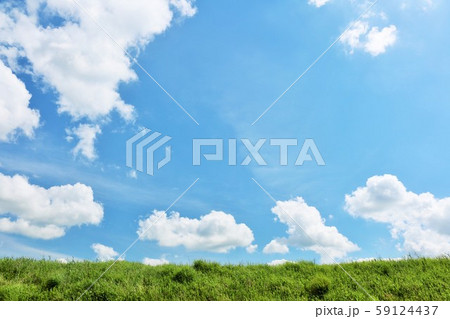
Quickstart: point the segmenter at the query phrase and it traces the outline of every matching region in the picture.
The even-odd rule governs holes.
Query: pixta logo
[[[154,164],[155,152],[159,149],[172,138],[168,136],[161,136],[162,134],[158,132],[151,133],[151,130],[146,128],[126,141],[126,165],[131,168],[135,168],[137,171],[144,172],[152,176],[154,175]],[[165,154],[164,158],[158,161],[156,166],[158,170],[167,164],[171,159],[171,145],[165,147]],[[144,168],[144,161],[146,158],[146,164]]]
[[[267,162],[263,155],[260,153],[264,146],[270,145],[270,150],[279,154],[279,166],[288,166],[289,150],[296,149],[296,155],[295,166],[301,166],[308,161],[314,162],[319,166],[324,166],[325,162],[318,148],[313,139],[305,139],[301,147],[298,147],[299,143],[297,139],[287,138],[272,138],[267,144],[267,139],[259,139],[253,144],[250,139],[245,138],[237,139],[212,139],[203,138],[192,140],[192,166],[200,166],[205,161],[226,161],[228,166],[246,166],[253,162],[255,164],[259,166],[268,166]],[[155,163],[155,158],[157,158],[157,151],[169,141],[172,137],[164,136],[158,132],[153,132],[148,129],[144,129],[126,141],[126,165],[139,171],[154,176],[156,166],[157,171],[171,161],[171,145],[165,145],[165,153],[159,151],[159,161]],[[244,150],[245,154],[238,155],[238,145],[240,151]],[[273,162],[274,155],[269,155]],[[226,160],[224,154],[225,150],[227,154]],[[270,152],[265,151],[264,154],[270,154]]]
[[[193,165],[197,166],[201,165],[201,154],[208,161],[224,161],[224,139],[193,139]],[[245,148],[247,153],[245,157],[239,164],[243,166],[249,165],[253,159],[258,166],[266,166],[267,162],[260,153],[260,151],[268,139],[259,139],[254,145],[248,138],[243,138],[239,140]],[[324,167],[325,163],[321,154],[313,139],[306,139],[303,144],[299,152],[295,162],[295,166],[302,166],[307,161],[313,161],[313,156],[317,165]],[[298,145],[298,139],[276,138],[278,139],[270,139],[269,143],[271,147],[279,148],[279,165],[284,166],[288,166],[288,152],[289,146],[293,147]],[[234,166],[238,165],[237,147],[238,139],[227,139],[228,149],[228,166]],[[214,147],[214,153],[202,153],[202,147]]]

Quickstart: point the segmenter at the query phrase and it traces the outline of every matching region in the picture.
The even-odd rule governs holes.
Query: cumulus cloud
[[[84,124],[80,124],[78,127],[70,130],[65,130],[69,137],[75,136],[78,138],[78,142],[72,151],[75,157],[80,154],[89,160],[94,160],[97,156],[94,144],[98,134],[101,134],[101,128],[97,125]],[[68,139],[71,140],[71,138]]]
[[[324,5],[330,1],[331,0],[308,0],[308,4],[313,5],[317,7],[320,7]]]
[[[374,27],[370,28],[368,21],[356,21],[350,29],[341,37],[340,42],[348,46],[350,54],[353,54],[355,50],[360,49],[374,56],[377,56],[386,52],[387,48],[393,46],[397,39],[397,28],[395,25],[391,25],[380,30],[379,27]]]
[[[274,260],[270,262],[267,263],[267,265],[271,266],[275,266],[284,264],[290,262],[290,261],[285,259],[281,259],[279,260]]]
[[[272,253],[277,253],[284,254],[289,252],[289,250],[288,246],[283,242],[287,241],[284,239],[274,239],[265,246],[263,250],[263,253],[269,254]]]
[[[378,27],[373,27],[367,35],[367,40],[364,46],[364,50],[374,56],[376,56],[380,54],[385,53],[387,48],[394,45],[397,39],[397,29],[395,25],[391,25],[380,30]]]
[[[151,216],[144,220],[139,220],[139,226],[138,233],[142,240],[156,240],[160,246],[169,247],[183,246],[190,250],[208,251],[212,252],[225,253],[237,247],[248,247],[254,239],[252,231],[244,224],[237,224],[233,216],[224,212],[218,211],[212,211],[208,214],[200,217],[200,219],[181,217],[178,212],[174,212],[168,216],[165,212],[155,210]]]
[[[0,142],[11,142],[17,134],[21,133],[28,137],[33,137],[34,131],[39,126],[40,113],[36,110],[28,108],[31,95],[26,88],[23,82],[19,80],[9,67],[8,68],[0,59]]]
[[[90,15],[72,1],[46,0],[28,0],[23,7],[18,8],[13,0],[0,6],[0,53],[16,71],[23,69],[53,89],[58,95],[58,112],[68,114],[75,121],[82,119],[95,123],[108,119],[111,112],[116,111],[125,121],[132,121],[135,117],[134,107],[123,100],[118,90],[120,84],[136,80],[137,76],[132,67],[132,59],[121,49],[130,50],[135,57],[157,35],[161,34],[169,28],[174,16],[190,17],[197,13],[190,0],[154,0],[150,1],[134,0],[121,1],[81,0],[77,1]],[[27,109],[29,96],[23,86],[15,83],[8,71],[0,66],[0,79],[14,83],[14,94],[2,94],[1,89],[11,91],[8,87],[0,86],[0,96],[10,100],[0,102],[0,139],[10,138],[10,134],[20,128],[26,135],[31,135],[38,122],[39,114],[35,111]],[[88,157],[96,157],[92,149],[80,147],[76,150]],[[20,57],[26,59],[29,65],[20,67],[16,60]],[[101,30],[91,17],[114,38],[114,42]]]
[[[288,226],[287,232],[288,236],[284,238],[278,238],[271,241],[264,249],[268,252],[273,249],[277,252],[287,252],[287,246],[291,246],[305,250],[310,250],[320,254],[322,263],[329,262],[331,258],[335,259],[344,257],[349,253],[360,249],[346,237],[339,232],[335,226],[326,226],[324,220],[321,216],[319,211],[314,207],[307,205],[303,198],[298,197],[287,201],[277,201],[276,206],[272,208],[272,211],[277,217],[280,222]],[[301,229],[298,225],[302,225]],[[277,247],[280,250],[276,251]]]
[[[28,0],[27,10],[13,9],[5,16],[6,22],[0,24],[0,41],[16,47],[29,59],[34,74],[39,76],[59,92],[58,111],[67,113],[76,118],[86,117],[92,120],[107,115],[115,109],[124,119],[131,119],[133,115],[133,106],[126,104],[121,98],[117,90],[119,84],[134,80],[138,77],[132,69],[129,57],[109,38],[105,35],[86,13],[71,1],[45,0]],[[196,13],[189,1],[157,0],[149,1],[133,0],[123,1],[77,0],[81,5],[115,40],[123,48],[142,48],[157,35],[162,33],[170,26],[174,13],[171,8],[175,8],[182,15],[190,16]],[[63,24],[56,26],[42,26],[39,21],[42,14],[49,18],[55,17],[63,20]]]
[[[390,228],[392,237],[401,241],[397,248],[408,253],[415,253],[426,256],[436,256],[450,252],[450,208],[450,197],[439,199],[430,193],[417,194],[406,189],[396,176],[388,175],[374,176],[368,179],[365,186],[357,188],[353,193],[345,196],[345,209],[353,216],[387,224]]]
[[[117,252],[111,247],[106,246],[99,243],[95,243],[91,245],[91,247],[96,254],[97,255],[96,259],[100,261],[108,261],[113,260],[120,254]]]
[[[164,258],[156,259],[148,258],[144,258],[142,262],[144,264],[150,266],[158,266],[162,265],[169,264],[169,261]]]
[[[51,239],[63,236],[68,228],[87,224],[98,225],[101,221],[103,217],[103,209],[102,205],[94,201],[93,191],[90,187],[80,183],[72,185],[53,186],[47,189],[30,183],[26,177],[20,175],[8,176],[0,173],[0,232],[20,234],[28,237],[44,239]]]

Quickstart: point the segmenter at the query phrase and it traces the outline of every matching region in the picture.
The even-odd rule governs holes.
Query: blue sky
[[[130,60],[74,2],[12,1],[0,4],[0,52],[3,89],[0,93],[0,114],[10,114],[0,121],[0,255],[90,259],[114,259],[136,238],[140,223],[155,217],[153,211],[164,211],[196,178],[200,179],[126,255],[127,260],[142,261],[146,258],[183,264],[200,258],[232,263],[265,263],[276,259],[330,261],[327,256],[342,261],[373,257],[392,258],[413,254],[436,256],[450,252],[450,233],[441,226],[450,223],[448,123],[450,119],[448,85],[450,79],[448,3],[438,0],[380,1],[358,21],[354,21],[371,3],[364,1],[211,1],[157,0],[148,2],[132,1],[126,9],[118,2],[78,1],[93,18],[184,106],[200,125],[196,125],[145,73]],[[266,143],[261,151],[269,165],[228,166],[226,162],[203,161],[201,166],[192,166],[192,142],[194,138],[250,139],[297,138],[300,144],[312,137],[327,165],[319,166],[313,161],[297,167],[293,164],[302,145],[289,148],[289,166],[278,166],[278,149]],[[172,161],[151,176],[125,166],[125,141],[145,127],[171,137]],[[351,29],[279,102],[252,127],[255,119],[352,23]],[[275,203],[252,181],[254,177],[279,203]],[[238,163],[247,155],[242,144],[238,144]],[[308,238],[297,225],[285,218],[287,213],[306,229]],[[65,234],[52,233],[53,226]],[[84,187],[64,187],[81,183]]]

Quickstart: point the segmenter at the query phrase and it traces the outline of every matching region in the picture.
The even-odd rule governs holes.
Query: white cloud
[[[417,194],[407,190],[395,175],[388,175],[374,176],[368,179],[364,187],[360,187],[351,194],[345,196],[345,209],[353,216],[371,220],[389,225],[392,237],[403,241],[397,248],[409,253],[416,253],[426,256],[434,256],[450,253],[450,227],[450,197],[439,199],[435,198],[433,194],[429,193]]]
[[[254,239],[252,231],[244,224],[237,224],[233,216],[224,212],[218,211],[212,211],[208,214],[200,217],[200,219],[181,217],[179,213],[174,212],[169,216],[164,212],[155,210],[149,218],[139,221],[138,235],[144,240],[157,240],[160,246],[169,247],[183,246],[190,250],[198,250],[225,253],[237,247],[246,247],[250,245]],[[149,231],[145,232],[148,228]]]
[[[169,28],[175,14],[186,17],[190,17],[197,13],[190,0],[154,0],[150,1],[134,0],[120,1],[78,0],[81,6],[114,38],[113,42],[86,13],[72,1],[46,0],[27,0],[25,8],[16,8],[13,1],[0,7],[0,54],[15,71],[25,71],[32,74],[34,79],[41,80],[58,94],[58,112],[69,114],[75,121],[86,119],[93,123],[100,123],[108,119],[111,112],[116,111],[125,121],[132,121],[135,117],[134,107],[123,100],[118,91],[120,84],[136,80],[137,76],[132,67],[132,61],[121,48],[127,49],[135,57],[157,35],[161,34]],[[8,70],[0,66],[0,81],[7,81],[14,86],[13,90],[1,83],[0,90],[0,140],[8,140],[21,129],[25,135],[31,136],[39,121],[39,112],[27,108],[30,96],[22,84],[12,75],[7,74]],[[75,150],[90,159],[95,159],[95,150],[92,143],[86,141],[86,145],[82,140]],[[26,58],[30,65],[25,67],[17,62],[18,57]],[[56,25],[48,24],[44,26],[40,22],[50,20],[61,21]],[[3,89],[15,94],[4,94]]]
[[[74,128],[70,130],[65,130],[68,135],[68,141],[72,141],[74,134],[79,140],[77,144],[72,151],[75,157],[80,154],[89,160],[93,160],[97,158],[97,156],[94,144],[98,134],[101,134],[101,128],[97,125],[84,124],[80,124],[77,128]]]
[[[395,25],[391,25],[384,28],[380,31],[378,27],[373,27],[367,35],[367,40],[364,46],[364,50],[374,56],[376,56],[380,54],[385,53],[387,48],[394,45],[397,39],[397,29]]]
[[[256,252],[256,251],[258,247],[258,245],[254,244],[255,245],[250,245],[246,247],[246,251],[251,254],[255,252]]]
[[[76,119],[84,117],[94,120],[107,115],[115,109],[123,118],[129,120],[133,118],[133,106],[126,104],[118,93],[118,85],[138,78],[131,68],[130,60],[122,50],[102,32],[96,24],[76,5],[71,1],[47,0],[28,0],[27,5],[27,12],[17,9],[11,11],[6,21],[0,24],[0,41],[18,48],[31,62],[33,73],[55,88],[59,94],[58,111],[67,113]],[[175,12],[171,10],[171,3],[181,15],[192,16],[196,12],[189,1],[157,0],[149,1],[133,0],[123,1],[77,0],[117,42],[122,48],[142,48],[157,35],[163,33],[170,25]],[[62,25],[42,27],[39,23],[41,15],[63,19]]]
[[[191,17],[195,15],[197,11],[197,8],[193,7],[191,2],[187,0],[170,0],[170,4],[171,4],[176,7],[179,12],[184,16]]]
[[[15,47],[9,47],[1,46],[1,43],[0,45],[0,56],[12,70],[18,71],[23,69],[18,63],[17,59],[22,55],[20,50],[19,50]],[[0,10],[0,19],[4,19],[5,17]],[[1,24],[1,20],[0,22],[0,31],[2,27]]]
[[[349,261],[350,263],[353,262],[363,262],[380,261],[398,261],[406,259],[401,257],[395,258],[379,258],[369,257],[367,258],[360,258],[353,260]]]
[[[374,261],[377,259],[373,257],[369,257],[367,258],[360,258],[353,260],[349,261],[352,262],[369,262]]]
[[[156,259],[148,258],[144,258],[142,262],[144,264],[150,266],[157,266],[169,264],[169,261],[164,258]]]
[[[61,237],[65,235],[65,229],[62,227],[54,225],[33,225],[30,221],[26,220],[20,218],[16,220],[6,217],[0,219],[0,231],[7,233],[12,233],[19,234],[25,236],[34,238],[47,239],[51,239]],[[2,212],[3,214],[6,212]]]
[[[344,33],[340,40],[341,42],[346,44],[348,45],[350,49],[350,53],[353,54],[355,49],[357,48],[361,48],[362,44],[361,43],[361,36],[365,35],[367,32],[369,27],[368,22],[364,21],[356,21],[351,28]]]
[[[85,224],[99,225],[103,217],[103,210],[102,205],[94,201],[93,190],[88,186],[78,183],[74,185],[70,185],[54,186],[47,189],[36,185],[30,184],[27,178],[23,176],[17,175],[11,177],[0,173],[0,215],[6,215],[0,218],[0,232],[20,234],[28,237],[44,239],[51,239],[63,236],[68,228]]]
[[[387,48],[394,45],[397,39],[397,28],[395,25],[391,25],[380,30],[379,27],[375,26],[371,28],[368,21],[371,18],[378,17],[382,20],[387,21],[388,19],[386,13],[382,11],[378,12],[370,10],[362,16],[363,21],[359,20],[354,22],[352,28],[346,31],[341,38],[340,42],[348,46],[350,54],[353,54],[356,49],[360,49],[374,56],[377,56],[386,52]],[[317,7],[321,7],[331,0],[308,0],[308,3]],[[369,3],[360,3],[352,0],[351,3],[358,7],[362,6],[367,7]],[[431,6],[433,0],[419,0],[425,2],[427,6]],[[400,5],[403,9],[405,6],[405,2]]]
[[[270,262],[267,263],[267,265],[271,266],[275,266],[284,264],[290,262],[290,261],[285,259],[281,259],[279,260],[274,260]]]
[[[13,140],[15,136],[21,133],[30,138],[33,137],[34,131],[39,125],[39,120],[40,116],[38,111],[28,108],[31,95],[27,90],[23,82],[19,80],[7,66],[0,60],[0,142],[9,142]]]
[[[349,51],[352,55],[356,49],[360,49],[374,56],[377,56],[386,52],[387,48],[393,46],[397,39],[397,29],[395,25],[391,25],[380,30],[379,27],[374,27],[370,28],[368,21],[356,21],[351,29],[344,33],[339,42],[346,44],[349,48]]]
[[[289,252],[289,250],[288,246],[282,242],[286,240],[284,239],[274,239],[264,247],[263,252],[264,253],[268,254],[273,253],[277,253],[284,254]]]
[[[324,5],[330,1],[331,0],[308,0],[308,4],[313,5],[317,7],[320,7]]]
[[[277,244],[296,247],[301,249],[313,251],[321,255],[321,263],[329,262],[329,257],[336,259],[345,257],[349,253],[360,249],[359,247],[350,241],[333,226],[326,226],[318,210],[314,207],[307,205],[301,196],[296,198],[286,201],[277,201],[277,205],[272,208],[272,212],[277,216],[280,222],[288,226],[287,233],[289,237],[273,239],[265,249],[268,251]],[[302,225],[303,231],[298,225]]]
[[[106,246],[99,243],[95,243],[91,245],[91,247],[96,254],[97,256],[97,260],[102,261],[108,261],[113,260],[120,254],[117,252],[111,247]]]

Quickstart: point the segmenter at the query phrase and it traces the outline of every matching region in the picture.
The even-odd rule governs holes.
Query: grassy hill
[[[166,265],[154,267],[132,262],[122,261],[117,263],[84,295],[83,300],[370,300],[337,265],[317,265],[307,262],[289,263],[277,266],[257,265],[222,265],[197,260],[193,265]],[[0,260],[0,300],[74,300],[112,263],[108,262],[71,262],[64,264],[55,261],[5,258]],[[376,300],[450,300],[450,258],[429,259],[422,258],[397,261],[381,261],[341,264]]]

